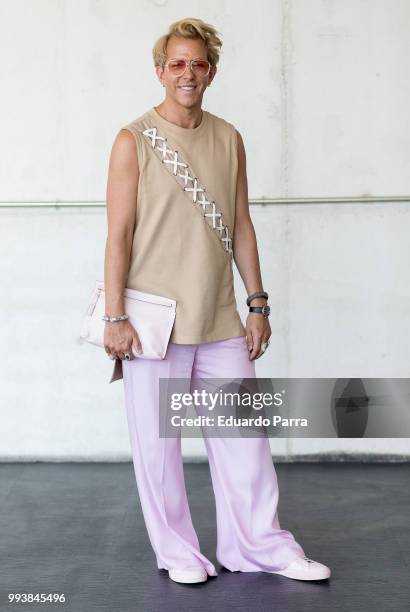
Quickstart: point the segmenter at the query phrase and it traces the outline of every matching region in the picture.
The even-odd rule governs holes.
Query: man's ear
[[[209,83],[209,86],[213,80],[215,76],[217,71],[217,67],[216,66],[212,66],[214,67],[211,67]]]
[[[164,70],[162,66],[156,66],[155,68],[157,76],[160,82],[162,82],[163,74],[164,74]]]

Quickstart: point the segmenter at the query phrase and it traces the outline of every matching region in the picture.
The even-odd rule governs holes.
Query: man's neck
[[[201,107],[197,107],[187,108],[170,104],[166,102],[162,102],[161,104],[154,108],[163,118],[170,122],[175,124],[180,127],[191,129],[198,127],[202,120],[203,112]]]

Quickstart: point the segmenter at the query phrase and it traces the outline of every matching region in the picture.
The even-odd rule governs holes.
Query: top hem
[[[178,336],[178,338],[174,340],[170,338],[170,342],[176,344],[196,344],[228,339],[233,338],[246,336],[246,332],[237,330],[239,331],[234,331],[223,334],[218,334],[218,333],[202,335],[190,336]]]

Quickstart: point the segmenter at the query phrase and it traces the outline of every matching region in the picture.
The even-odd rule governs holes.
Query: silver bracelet
[[[129,316],[125,314],[126,315],[116,316],[112,317],[108,315],[104,315],[102,316],[102,320],[110,322],[114,322],[121,321],[129,319]]]

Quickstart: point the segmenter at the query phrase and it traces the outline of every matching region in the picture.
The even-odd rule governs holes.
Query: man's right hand
[[[104,348],[108,356],[110,354],[116,358],[125,359],[125,353],[130,353],[132,360],[134,357],[132,351],[132,345],[138,353],[143,353],[140,339],[137,332],[128,320],[112,322],[105,321],[104,342]]]

